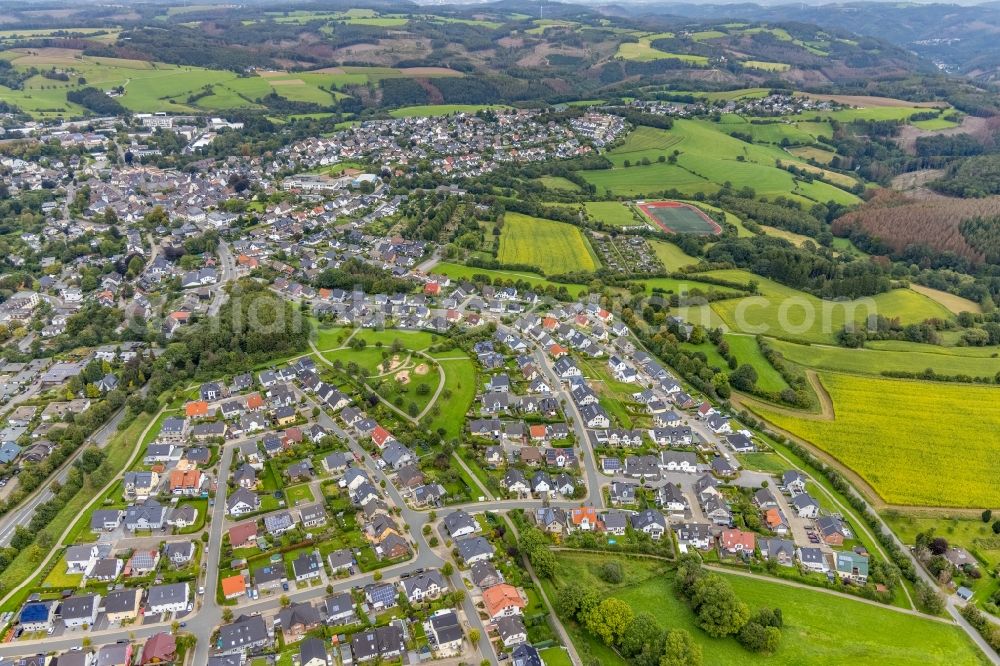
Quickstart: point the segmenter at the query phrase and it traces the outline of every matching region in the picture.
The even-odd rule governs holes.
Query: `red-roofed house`
[[[586,531],[596,531],[598,526],[598,519],[596,511],[593,507],[580,507],[570,510],[570,520],[575,529]]]
[[[235,525],[229,529],[230,542],[233,548],[240,548],[255,545],[257,538],[257,525],[256,521],[250,521]]]
[[[724,551],[731,554],[753,553],[755,546],[755,535],[751,532],[747,532],[737,529],[727,529],[722,532],[720,543]]]
[[[394,437],[389,432],[379,425],[373,431],[371,436],[372,440],[380,449],[385,447],[389,442],[394,440]]]
[[[165,632],[161,632],[147,639],[142,650],[140,661],[140,665],[171,663],[175,660],[177,651],[175,638],[171,633]]]
[[[194,401],[186,404],[185,409],[186,416],[190,418],[198,418],[208,416],[208,403],[204,401]]]
[[[548,428],[543,424],[536,424],[530,426],[529,430],[530,436],[532,440],[539,440],[543,441],[547,439]]]
[[[549,354],[554,358],[560,358],[568,353],[568,350],[562,346],[558,344],[554,344],[549,347]]]

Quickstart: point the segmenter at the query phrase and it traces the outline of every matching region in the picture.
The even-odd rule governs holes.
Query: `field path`
[[[433,395],[423,410],[415,417],[419,422],[431,409],[436,403],[445,386],[446,380],[444,365],[422,350],[415,352],[428,359],[430,368],[437,368],[439,373],[439,384]]]
[[[775,576],[775,577],[740,570],[718,565],[704,564],[704,568],[721,573],[734,575],[822,593],[874,606],[879,608],[909,615],[954,626],[954,621],[941,617],[928,615],[916,610],[901,608],[855,595],[844,593],[821,587],[814,586]]]
[[[734,392],[731,401],[737,406],[752,410],[752,406],[757,406],[794,418],[821,421],[833,421],[835,417],[834,405],[831,397],[823,385],[816,371],[809,369],[806,373],[806,378],[817,397],[819,402],[819,412],[808,412],[780,406],[765,402],[743,393]]]

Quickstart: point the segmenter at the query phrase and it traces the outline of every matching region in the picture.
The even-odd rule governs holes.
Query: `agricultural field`
[[[832,401],[835,416],[831,421],[814,414],[800,414],[759,404],[749,403],[754,412],[776,425],[810,442],[835,457],[866,480],[886,503],[896,505],[937,506],[968,508],[1000,506],[1000,487],[986,470],[992,469],[1000,442],[1000,412],[994,407],[1000,394],[994,387],[865,377],[824,371],[819,378]],[[947,468],[947,474],[936,473]]]
[[[601,597],[612,596],[627,602],[635,613],[650,613],[664,629],[679,628],[687,630],[702,647],[705,664],[741,666],[748,663],[767,664],[821,665],[847,663],[863,654],[866,662],[901,666],[916,663],[946,665],[978,666],[986,663],[974,645],[957,626],[811,590],[729,574],[723,574],[738,596],[752,608],[781,607],[784,620],[780,648],[772,655],[750,654],[734,638],[717,639],[707,636],[696,624],[694,615],[686,604],[677,597],[673,585],[673,573],[641,559],[622,560],[627,577],[619,586],[606,583],[598,576],[598,568],[609,556],[563,552],[559,556],[555,580],[542,583],[550,599],[558,598],[558,588],[567,585],[578,585],[598,591]],[[621,666],[628,662],[573,622],[565,622],[578,650],[605,665]]]
[[[507,264],[523,264],[537,267],[544,274],[559,274],[577,271],[593,271],[600,265],[581,229],[569,224],[515,213],[506,213],[499,242],[498,261]]]
[[[787,340],[826,344],[835,344],[835,334],[850,320],[863,325],[870,314],[879,314],[891,318],[899,318],[902,324],[918,323],[926,319],[936,317],[947,319],[953,316],[946,308],[933,300],[908,289],[897,289],[868,298],[851,301],[827,301],[741,270],[708,271],[708,276],[744,283],[753,280],[757,282],[759,294],[745,299],[714,302],[710,305],[732,331],[766,335]]]
[[[706,56],[688,54],[672,53],[662,51],[653,47],[651,43],[659,39],[668,39],[673,37],[673,33],[659,33],[640,36],[637,42],[625,42],[620,44],[615,57],[620,59],[644,62],[666,59],[674,59],[698,66],[707,66],[709,60]]]
[[[981,305],[963,297],[947,292],[916,284],[910,284],[911,289],[928,297],[944,306],[950,311],[956,314],[963,312],[981,313],[983,309]]]
[[[818,181],[807,183],[774,165],[780,160],[788,161],[792,156],[777,146],[746,143],[730,136],[720,127],[706,121],[685,119],[678,119],[670,131],[643,127],[621,145],[607,154],[616,168],[581,172],[584,177],[601,191],[608,190],[614,194],[636,196],[676,189],[684,193],[715,192],[727,181],[735,187],[751,187],[760,195],[774,196],[781,195],[790,196],[807,204],[832,200],[851,205],[859,200],[856,196],[838,187]],[[679,150],[675,164],[657,162],[660,155],[667,155]],[[645,158],[650,164],[635,164]],[[633,166],[623,167],[627,158]]]
[[[813,160],[820,164],[828,165],[836,154],[832,151],[826,150],[812,146],[805,146],[801,147],[788,148],[789,153],[803,160]]]
[[[477,275],[484,275],[493,280],[502,280],[515,282],[522,281],[531,285],[535,288],[546,287],[550,286],[557,289],[565,287],[571,295],[577,296],[588,289],[586,285],[578,284],[558,283],[540,277],[536,274],[513,271],[487,269],[446,262],[437,264],[431,272],[450,277],[454,279],[462,279],[471,280]]]
[[[815,369],[876,375],[886,372],[902,372],[919,373],[929,369],[940,375],[967,375],[971,377],[994,377],[1000,370],[1000,357],[987,357],[964,353],[978,348],[946,348],[923,344],[917,349],[902,351],[874,349],[852,349],[823,345],[802,345],[774,339],[770,344],[789,361]]]

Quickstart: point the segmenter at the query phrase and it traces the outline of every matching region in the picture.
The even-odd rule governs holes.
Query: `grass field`
[[[599,263],[589,243],[578,227],[565,223],[542,219],[516,213],[506,213],[499,243],[498,259],[503,263],[536,266],[545,274],[559,274],[577,271],[594,271]]]
[[[781,391],[789,386],[781,375],[767,360],[762,353],[754,336],[738,334],[727,334],[723,337],[729,345],[731,355],[735,356],[740,363],[749,363],[757,371],[758,377],[757,386],[761,389],[767,391]]]
[[[545,187],[554,190],[563,190],[571,192],[576,192],[580,191],[579,186],[566,178],[558,176],[545,175],[538,178],[537,181]]]
[[[748,60],[741,63],[744,67],[772,72],[783,72],[789,70],[791,67],[788,63]]]
[[[1000,392],[995,388],[981,386],[885,379],[824,372],[819,375],[833,403],[835,418],[828,421],[814,415],[794,415],[787,411],[756,405],[753,410],[768,420],[825,450],[859,474],[890,504],[971,508],[1000,506],[1000,487],[986,470],[992,469],[1000,442],[1000,412],[995,407]]]
[[[610,201],[606,202],[588,202],[584,203],[584,207],[588,215],[592,218],[606,224],[623,227],[642,225],[643,221],[637,220],[632,210],[629,206],[621,202]]]
[[[661,39],[673,37],[672,33],[658,33],[639,37],[639,42],[625,42],[620,44],[615,57],[620,59],[644,62],[666,59],[676,59],[693,65],[704,66],[708,64],[709,59],[705,56],[664,52],[651,46],[651,42]]]
[[[613,596],[627,602],[635,613],[650,613],[663,628],[681,628],[687,630],[702,647],[705,664],[716,666],[766,664],[824,665],[854,663],[876,663],[900,666],[918,663],[925,664],[978,666],[987,663],[959,627],[811,590],[724,574],[738,596],[752,608],[781,607],[784,620],[780,648],[772,655],[751,654],[733,638],[715,639],[708,636],[696,625],[694,615],[686,604],[677,598],[673,586],[673,574],[642,560],[630,559],[623,561],[626,577],[621,585],[607,585],[598,575],[599,566],[610,557],[560,551],[555,582],[543,582],[550,599],[558,598],[558,587],[571,585],[597,590],[601,596]],[[605,666],[627,664],[624,659],[585,632],[575,622],[566,622],[577,648]]]
[[[390,115],[395,118],[420,117],[426,117],[446,115],[457,113],[466,113],[473,114],[481,110],[509,108],[501,105],[444,104],[439,105],[423,105],[399,108],[390,112]]]
[[[967,375],[973,377],[994,377],[1000,370],[1000,357],[988,357],[964,353],[978,348],[946,348],[923,344],[912,350],[898,351],[879,349],[857,349],[820,345],[802,345],[773,339],[772,346],[788,360],[804,366],[825,370],[877,375],[887,371],[920,373],[929,368],[942,375]]]
[[[435,355],[439,360],[441,368],[445,375],[445,387],[436,404],[440,409],[439,413],[431,418],[427,429],[435,431],[443,427],[447,440],[459,437],[464,429],[465,417],[475,397],[477,389],[477,373],[474,362],[458,349]]]
[[[780,195],[789,196],[806,204],[831,200],[846,204],[857,203],[858,197],[844,190],[820,181],[807,182],[797,179],[790,173],[775,166],[777,161],[794,162],[794,156],[775,145],[750,144],[730,136],[723,127],[701,120],[677,119],[671,131],[642,127],[607,155],[616,168],[580,172],[584,177],[601,191],[607,190],[615,194],[626,196],[650,195],[673,188],[685,194],[716,192],[727,180],[735,187],[751,187],[760,195],[775,196]],[[657,161],[660,155],[668,155],[679,150],[675,164]],[[623,167],[626,159],[633,166]],[[728,131],[745,128],[741,125]],[[649,165],[640,163],[647,158]]]
[[[742,283],[753,280],[758,283],[759,295],[745,299],[714,302],[711,306],[732,331],[766,335],[783,339],[816,343],[834,343],[836,334],[848,320],[864,324],[871,313],[899,319],[903,324],[918,323],[928,318],[937,317],[947,319],[952,316],[944,306],[922,295],[908,289],[897,289],[868,298],[851,301],[825,301],[808,294],[740,270],[721,270],[705,273],[711,276]]]
[[[684,267],[698,263],[698,259],[687,254],[673,243],[652,239],[647,242],[668,271],[674,271]]]
[[[576,296],[588,289],[587,285],[558,283],[546,279],[534,274],[514,271],[496,270],[473,267],[459,264],[445,262],[437,264],[431,272],[438,274],[445,275],[454,279],[462,279],[471,280],[477,275],[484,275],[493,280],[523,281],[531,285],[535,288],[543,287],[566,288],[570,294]]]
[[[910,288],[917,292],[922,294],[941,304],[950,311],[957,314],[965,311],[975,313],[981,313],[983,309],[981,305],[970,300],[947,292],[915,284],[911,284]]]
[[[829,164],[835,154],[834,152],[811,146],[788,148],[789,153],[804,160],[814,160],[818,163],[823,164]]]

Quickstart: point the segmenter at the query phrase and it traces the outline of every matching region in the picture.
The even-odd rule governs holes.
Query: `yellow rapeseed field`
[[[820,377],[834,404],[835,418],[831,421],[805,417],[796,417],[758,405],[752,407],[762,417],[827,451],[863,477],[889,504],[975,508],[995,508],[1000,506],[1000,485],[996,477],[998,455],[1000,451],[1000,389],[988,386],[887,379],[835,373],[822,373]]]

